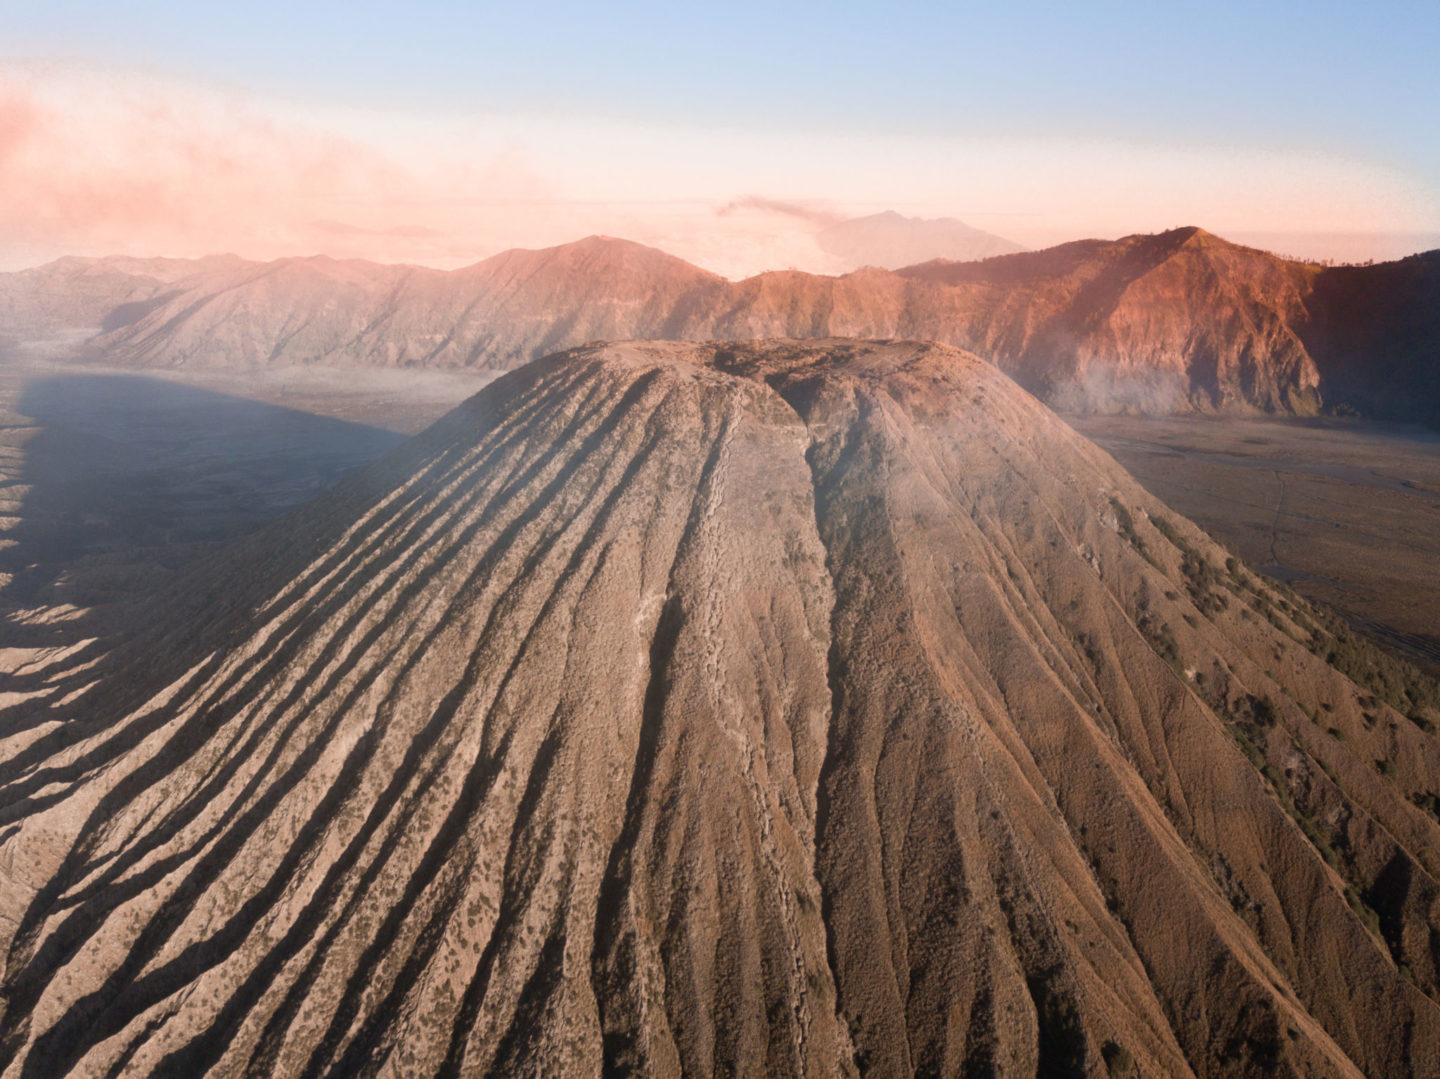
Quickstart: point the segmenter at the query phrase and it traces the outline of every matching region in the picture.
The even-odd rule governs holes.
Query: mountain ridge
[[[870,267],[835,277],[774,270],[733,283],[649,246],[598,236],[555,248],[509,251],[453,272],[353,262],[284,261],[184,278],[125,292],[127,315],[89,341],[89,356],[136,367],[294,365],[432,366],[506,370],[546,353],[592,340],[806,337],[917,338],[952,344],[985,356],[1054,406],[1073,412],[1262,412],[1311,416],[1323,408],[1349,409],[1380,418],[1440,422],[1440,400],[1425,388],[1440,364],[1440,261],[1428,255],[1362,268],[1292,262],[1226,241],[1194,226],[1111,241],[1090,240],[963,263],[937,260],[892,271]],[[305,280],[279,295],[269,275],[282,265]]]

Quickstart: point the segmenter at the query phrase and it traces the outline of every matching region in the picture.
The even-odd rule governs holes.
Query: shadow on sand
[[[8,612],[67,602],[78,607],[119,604],[142,597],[220,541],[234,538],[306,501],[404,440],[393,432],[151,377],[120,375],[81,374],[41,376],[20,391],[11,482],[19,493],[17,518],[5,536],[11,544],[0,553],[0,569],[10,580],[0,592],[0,608]],[[0,632],[0,644],[26,643],[26,626],[9,617]],[[67,623],[64,632],[54,625],[45,631],[52,639],[90,635],[90,627]]]

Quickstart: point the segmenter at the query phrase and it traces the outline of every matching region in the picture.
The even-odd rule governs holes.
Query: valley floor
[[[102,602],[144,592],[207,548],[300,505],[421,429],[485,385],[488,377],[457,373],[397,371],[363,372],[310,368],[231,373],[126,371],[73,362],[0,363],[0,606],[7,609]]]
[[[1440,669],[1440,433],[1418,428],[1349,422],[1198,417],[1107,417],[1070,417],[1073,427],[1108,451],[1152,493],[1200,525],[1254,567],[1341,611],[1353,622],[1436,674]]]

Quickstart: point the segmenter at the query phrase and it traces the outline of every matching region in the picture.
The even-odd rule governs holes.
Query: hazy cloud
[[[419,239],[439,238],[445,235],[442,231],[419,225],[401,225],[384,228],[370,228],[334,220],[322,219],[311,223],[312,227],[320,232],[340,236],[380,236]]]
[[[404,113],[284,101],[157,76],[68,65],[0,65],[0,268],[19,268],[65,254],[197,255],[229,250],[252,259],[315,253],[456,267],[513,246],[542,247],[601,232],[649,243],[731,277],[782,267],[838,272],[851,268],[815,243],[820,228],[887,207],[918,217],[954,217],[1030,246],[1198,223],[1225,236],[1257,231],[1379,235],[1435,231],[1440,222],[1433,198],[1414,178],[1381,164],[1265,148],[1117,143],[1046,137],[979,139],[670,126],[546,113]],[[771,190],[814,194],[789,200],[759,193]]]
[[[797,202],[774,199],[756,195],[747,195],[721,206],[716,212],[717,216],[726,216],[747,211],[756,211],[794,218],[817,227],[825,227],[847,219],[847,215]]]

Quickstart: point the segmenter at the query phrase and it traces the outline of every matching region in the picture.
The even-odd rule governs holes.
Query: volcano
[[[508,373],[426,431],[290,517],[229,547],[133,615],[127,630],[16,667],[0,685],[0,1071],[5,1075],[485,1075],[494,1074],[1435,1075],[1440,1066],[1440,711],[1422,683],[1404,681],[1328,616],[1241,565],[990,364],[941,344],[827,340],[707,344],[644,342],[578,347]]]

